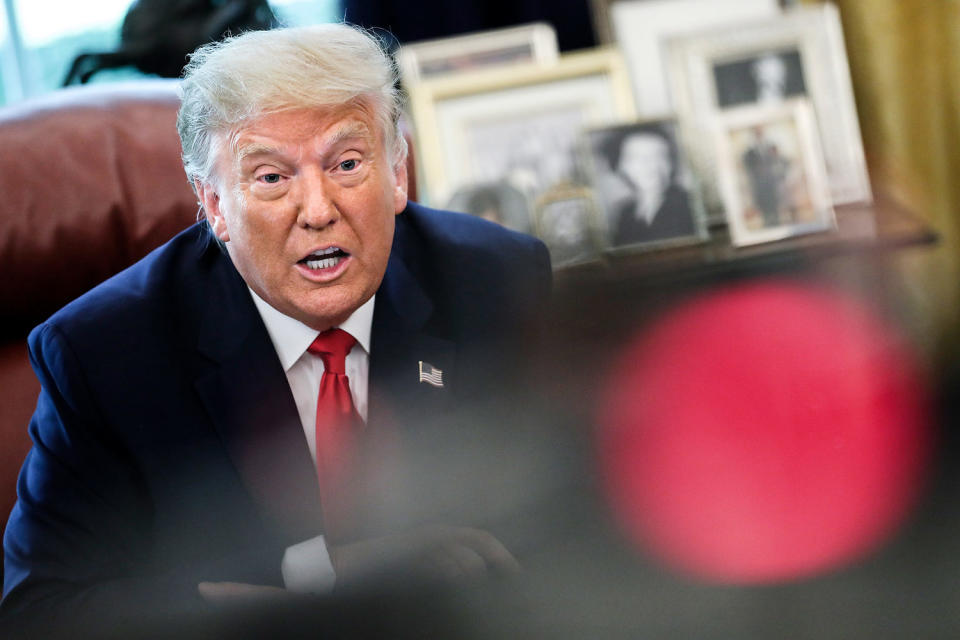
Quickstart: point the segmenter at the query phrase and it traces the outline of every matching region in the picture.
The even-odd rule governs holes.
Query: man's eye
[[[274,173],[268,173],[270,174],[265,174],[260,177],[262,181],[268,184],[275,184],[279,182],[281,178],[280,174]]]
[[[340,168],[346,171],[350,171],[356,168],[358,161],[355,159],[349,159],[351,160],[346,160],[340,163]]]

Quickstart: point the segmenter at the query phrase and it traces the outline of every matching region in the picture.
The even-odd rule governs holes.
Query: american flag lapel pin
[[[425,382],[439,388],[444,387],[443,378],[443,374],[442,370],[424,361],[419,361],[419,382]]]

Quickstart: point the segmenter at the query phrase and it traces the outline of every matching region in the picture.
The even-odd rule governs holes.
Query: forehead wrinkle
[[[370,127],[366,123],[360,122],[350,122],[336,128],[332,134],[320,140],[320,147],[325,150],[334,147],[345,140],[354,139],[366,139],[371,137]],[[234,140],[235,156],[239,163],[250,156],[263,155],[288,156],[283,149],[271,144],[258,141],[254,141],[247,144],[240,145],[239,141],[236,136]]]
[[[269,155],[285,157],[290,155],[284,151],[284,145],[276,145],[261,141],[253,140],[245,143],[241,141],[245,135],[257,135],[256,127],[248,126],[235,128],[228,135],[228,145],[232,153],[234,162],[238,165],[248,157],[258,155]]]
[[[304,137],[319,137],[315,151],[324,154],[329,152],[334,147],[345,140],[352,139],[371,139],[375,133],[369,124],[361,120],[351,120],[343,123],[336,123],[332,125],[333,131],[325,137],[322,128],[322,124],[318,122],[308,127],[311,131],[303,133]],[[238,172],[245,159],[258,155],[273,155],[283,157],[287,156],[283,149],[275,145],[260,141],[251,141],[247,144],[242,144],[241,138],[252,129],[248,126],[239,126],[230,131],[220,132],[219,137],[226,143],[226,147],[231,151],[231,163]],[[302,141],[298,146],[298,156],[304,152]]]

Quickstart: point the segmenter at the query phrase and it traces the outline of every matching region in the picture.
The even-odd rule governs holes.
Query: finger
[[[279,587],[232,582],[200,582],[198,586],[198,591],[203,598],[212,603],[224,603],[228,602],[274,599],[287,597],[287,592]]]
[[[466,542],[485,562],[492,572],[515,573],[520,571],[521,567],[518,561],[498,539],[488,532],[475,529],[464,529],[463,533]]]
[[[446,560],[445,565],[448,569],[449,578],[460,578],[479,577],[485,575],[488,570],[488,565],[485,559],[475,550],[469,547],[461,545],[450,545],[442,550],[442,555]]]

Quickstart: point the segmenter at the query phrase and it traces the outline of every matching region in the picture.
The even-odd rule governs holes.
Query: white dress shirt
[[[311,456],[316,463],[316,442],[315,425],[319,386],[324,369],[322,359],[306,351],[319,332],[277,310],[261,298],[251,288],[250,292],[284,370],[294,398]],[[285,586],[288,590],[304,593],[325,593],[331,590],[335,581],[335,575],[324,539],[322,535],[286,548],[281,568]],[[351,334],[357,342],[346,357],[345,368],[354,404],[363,421],[367,420],[369,355],[375,295],[353,313],[339,328]]]

